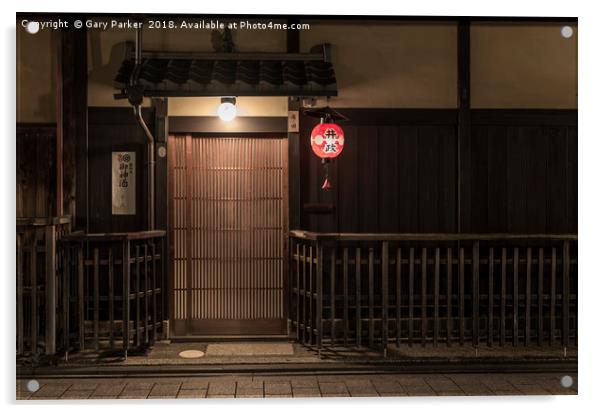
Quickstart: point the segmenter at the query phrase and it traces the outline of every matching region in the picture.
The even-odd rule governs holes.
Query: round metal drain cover
[[[200,358],[204,356],[206,354],[202,351],[198,350],[186,350],[179,353],[179,357],[187,359]]]

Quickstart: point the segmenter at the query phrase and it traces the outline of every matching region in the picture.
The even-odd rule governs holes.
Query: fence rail
[[[290,319],[298,340],[319,350],[324,346],[349,346],[379,348],[386,354],[388,345],[467,345],[478,346],[561,345],[565,347],[577,343],[577,235],[463,234],[339,234],[292,231],[289,288]]]
[[[119,234],[93,234],[73,233],[63,238],[61,245],[63,265],[61,290],[62,302],[62,343],[66,353],[73,349],[82,350],[88,348],[99,350],[103,348],[116,349],[120,346],[126,356],[130,348],[153,344],[160,336],[166,316],[166,286],[164,231],[145,231]]]
[[[70,231],[70,219],[66,217],[55,217],[53,218],[18,218],[16,225],[16,265],[17,269],[16,290],[16,323],[17,355],[22,356],[28,353],[34,357],[43,354],[50,356],[56,353],[57,299],[56,288],[58,280],[57,271],[56,249],[57,241]]]

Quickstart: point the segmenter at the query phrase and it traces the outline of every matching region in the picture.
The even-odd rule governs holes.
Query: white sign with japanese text
[[[136,212],[136,181],[135,177],[136,163],[136,156],[135,152],[112,152],[112,215],[134,215]]]

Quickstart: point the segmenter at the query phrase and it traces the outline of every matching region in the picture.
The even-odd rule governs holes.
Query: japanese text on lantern
[[[132,215],[136,213],[135,162],[135,152],[112,152],[112,214],[117,215]]]
[[[311,139],[311,143],[312,149],[317,156],[321,158],[335,158],[342,152],[344,145],[344,134],[342,129],[337,125],[333,123],[320,123],[312,130]]]

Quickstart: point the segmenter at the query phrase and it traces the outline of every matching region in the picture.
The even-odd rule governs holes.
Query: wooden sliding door
[[[261,137],[197,137],[188,136],[170,136],[168,144],[171,268],[173,290],[171,314],[174,335],[256,335],[285,333],[286,323],[284,285],[286,264],[287,226],[287,142],[285,138]]]

